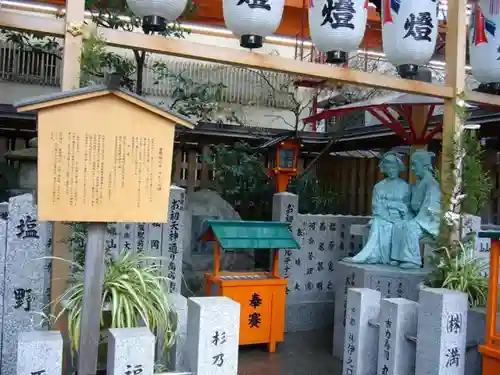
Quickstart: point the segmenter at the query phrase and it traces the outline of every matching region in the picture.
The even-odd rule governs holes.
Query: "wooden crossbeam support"
[[[180,39],[167,38],[159,36],[150,36],[140,33],[133,33],[108,29],[99,29],[99,31],[109,45],[116,47],[123,47],[135,49],[140,49],[152,52],[174,56],[230,65],[275,71],[310,78],[338,82],[388,90],[398,91],[444,98],[451,98],[453,90],[449,87],[444,87],[427,83],[360,71],[295,60],[271,55],[191,42]],[[92,31],[89,26],[87,32]]]
[[[498,107],[500,107],[500,96],[496,95],[492,95],[478,92],[468,91],[470,90],[465,90],[464,93],[464,99],[472,103],[470,104],[481,104],[489,106]]]
[[[8,29],[20,31],[25,31],[38,33],[50,36],[63,38],[65,34],[65,23],[64,19],[58,19],[51,15],[45,15],[41,14],[37,15],[30,13],[8,10],[0,10],[0,27],[4,29]]]
[[[258,53],[192,42],[185,40],[146,35],[142,33],[136,33],[100,28],[98,31],[110,46],[125,48],[146,50],[150,52],[237,66],[268,70],[301,76],[305,78],[310,78],[344,83],[383,89],[443,98],[453,98],[453,88],[377,74],[318,64]],[[28,31],[32,30],[50,35],[63,37],[65,32],[64,22],[59,20],[8,11],[0,11],[0,27]],[[95,28],[89,25],[84,25],[85,36],[88,36]]]

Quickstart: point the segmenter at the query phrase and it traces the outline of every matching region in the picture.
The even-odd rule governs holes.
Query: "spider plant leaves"
[[[483,260],[476,257],[474,250],[475,241],[470,241],[466,242],[457,242],[452,246],[442,247],[433,251],[439,258],[439,262],[433,262],[437,265],[426,281],[426,285],[437,288],[444,288],[458,291],[468,294],[469,306],[474,307],[485,306],[487,302],[488,288],[488,279],[485,275],[488,269],[488,263]]]
[[[153,260],[158,261],[158,259],[122,250],[116,259],[106,261],[101,306],[101,329],[137,327],[144,324],[158,337],[162,337],[164,350],[174,343],[177,315],[171,308],[168,300],[168,278],[161,275],[161,266],[146,263]],[[84,289],[83,278],[83,270],[77,269],[73,275],[73,283],[59,299],[66,301],[58,317],[67,310],[68,316],[69,333],[73,354],[78,351],[80,336],[80,328]],[[106,323],[104,313],[110,314],[110,322]]]

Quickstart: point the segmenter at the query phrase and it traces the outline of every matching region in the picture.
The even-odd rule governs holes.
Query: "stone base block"
[[[286,307],[285,328],[285,332],[310,331],[333,326],[334,306],[333,301],[310,301],[308,302],[304,302],[288,304]]]
[[[336,279],[334,324],[333,341],[333,355],[342,360],[344,349],[345,322],[347,298],[347,292],[349,288],[368,288],[380,291],[382,298],[405,298],[418,302],[419,284],[422,283],[430,271],[428,268],[405,270],[395,267],[383,265],[349,264],[349,263],[339,262],[336,269]]]

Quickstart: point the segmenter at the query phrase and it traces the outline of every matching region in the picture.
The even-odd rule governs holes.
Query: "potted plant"
[[[161,266],[152,263],[156,258],[148,257],[141,253],[135,253],[128,250],[122,250],[115,258],[106,253],[105,262],[106,266],[103,283],[101,306],[101,345],[99,351],[99,368],[105,368],[107,348],[107,329],[112,328],[129,328],[143,326],[147,326],[156,337],[162,339],[161,346],[165,350],[172,346],[175,336],[177,320],[176,313],[171,309],[168,297],[168,278],[161,275]],[[52,303],[59,303],[62,307],[55,320],[66,314],[68,318],[68,329],[72,358],[78,353],[80,337],[80,327],[84,289],[84,271],[83,267],[86,232],[86,224],[78,223],[72,223],[73,230],[68,242],[73,255],[72,268],[68,289]]]
[[[486,316],[484,308],[487,302],[488,290],[488,279],[486,275],[489,263],[477,257],[475,251],[477,234],[473,231],[466,230],[464,224],[470,216],[478,216],[488,201],[492,187],[489,173],[483,168],[483,149],[479,139],[474,130],[464,130],[457,133],[452,150],[444,150],[452,164],[453,174],[453,189],[442,197],[448,208],[442,215],[440,236],[434,240],[433,251],[428,260],[434,267],[424,282],[423,287],[444,288],[467,293],[470,307],[468,315],[467,344],[470,348],[484,341]],[[480,373],[481,369],[480,354],[475,350],[468,350],[466,360],[466,373]],[[463,108],[457,108],[457,114],[464,122],[467,117]]]

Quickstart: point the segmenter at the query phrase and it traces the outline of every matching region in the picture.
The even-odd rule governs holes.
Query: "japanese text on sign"
[[[14,295],[15,303],[14,307],[15,309],[24,308],[24,311],[28,312],[31,311],[31,304],[34,300],[34,297],[32,295],[32,289],[18,288],[14,290]]]
[[[138,375],[143,373],[143,365],[133,365],[135,366],[128,364],[130,365],[126,365],[126,370],[124,373],[124,375]]]
[[[120,129],[118,135],[116,128],[109,128],[96,129],[95,125],[82,129],[71,126],[63,128],[59,125],[51,125],[52,129],[40,134],[40,140],[50,151],[40,153],[43,162],[39,173],[52,177],[39,184],[39,215],[42,220],[62,219],[72,221],[105,221],[110,222],[143,221],[164,220],[160,212],[165,212],[168,198],[167,184],[169,180],[165,175],[171,168],[166,158],[170,158],[171,152],[167,150],[168,137],[159,137],[165,133],[160,127],[146,127],[146,133],[135,135],[136,130],[126,126]],[[116,208],[126,199],[130,205],[130,210],[125,212]]]
[[[392,327],[392,323],[391,319],[387,319],[384,323],[384,340],[383,355],[383,359],[384,363],[382,367],[381,375],[388,375],[389,369],[388,364],[389,366],[390,361],[391,349]]]
[[[404,26],[406,33],[403,37],[403,40],[411,36],[414,40],[419,41],[425,41],[432,42],[430,35],[434,26],[432,17],[430,12],[421,12],[416,15],[413,13],[410,14],[405,23]]]
[[[354,317],[355,311],[353,307],[353,316],[350,320],[351,323],[349,328],[348,328],[346,348],[347,352],[347,357],[345,360],[345,365],[344,367],[345,371],[345,375],[354,375],[355,371],[354,360],[353,358],[356,351],[355,329],[357,323]]]
[[[462,314],[458,313],[450,313],[447,315],[446,326],[446,332],[451,335],[457,335],[461,333],[462,327],[462,323],[463,319]],[[461,355],[459,347],[454,346],[446,349],[445,352],[446,359],[445,366],[447,368],[459,367]]]
[[[168,255],[167,276],[170,281],[170,285],[169,289],[171,293],[175,292],[176,288],[176,283],[177,271],[176,260],[179,255],[178,242],[180,234],[179,232],[180,216],[180,211],[183,207],[181,200],[177,199],[172,199],[170,208],[169,212],[168,231]]]
[[[250,308],[251,306],[254,310],[249,315],[248,320],[248,324],[250,328],[260,328],[260,325],[262,321],[262,317],[260,312],[258,312],[258,310],[261,306],[263,301],[259,293],[253,293],[249,302]]]
[[[354,287],[355,285],[355,274],[353,273],[352,272],[351,276],[347,276],[345,279],[344,290],[344,295],[343,316],[343,326],[347,325],[346,324],[347,306],[347,301],[348,289]]]
[[[272,10],[271,9],[271,5],[269,4],[270,0],[238,0],[237,4],[235,5],[239,6],[243,4],[247,4],[250,9],[262,9],[268,11]]]
[[[212,345],[215,347],[219,347],[225,344],[227,340],[226,337],[226,333],[223,331],[215,331],[212,337]],[[217,351],[217,355],[216,353],[212,358],[212,364],[213,366],[222,367],[224,363],[224,353],[221,348],[221,351]]]
[[[352,21],[356,12],[354,6],[354,2],[351,0],[338,0],[334,2],[334,0],[327,0],[322,9],[322,13],[323,21],[321,25],[322,26],[328,23],[333,29],[341,28],[345,28],[354,29],[354,25]]]
[[[25,215],[27,217],[19,219],[19,222],[16,228],[17,231],[16,236],[21,239],[25,239],[29,238],[38,239],[39,236],[36,219],[29,215]]]

